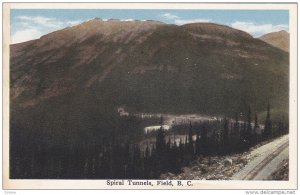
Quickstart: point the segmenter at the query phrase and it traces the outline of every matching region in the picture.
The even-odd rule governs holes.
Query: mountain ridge
[[[280,30],[282,31],[267,33],[269,34],[262,35],[259,39],[276,47],[283,50],[284,51],[289,52],[289,41],[290,41],[289,37],[289,33],[287,31],[283,30]]]
[[[104,110],[105,104],[114,107],[125,105],[134,110],[146,112],[191,113],[218,114],[227,114],[231,116],[238,112],[243,112],[249,104],[260,113],[263,113],[269,100],[274,109],[288,113],[288,54],[242,31],[221,25],[200,23],[179,26],[153,22],[121,21],[104,21],[95,19],[90,21],[46,35],[36,40],[11,46],[10,72],[11,76],[10,85],[11,108],[13,121],[25,121],[19,113],[26,111],[31,120],[44,115],[45,109],[50,115],[58,112],[75,115],[96,115]],[[72,122],[85,121],[91,120],[84,117]]]

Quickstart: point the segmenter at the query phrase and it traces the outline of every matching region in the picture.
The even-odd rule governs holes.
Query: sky
[[[189,10],[176,10],[172,9],[158,10],[157,9],[147,10],[137,9],[139,10],[128,9],[126,10],[110,9],[32,9],[13,9],[11,12],[11,43],[18,43],[30,40],[39,38],[41,36],[66,27],[73,26],[88,20],[95,18],[109,19],[132,20],[155,20],[170,24],[182,25],[187,23],[204,22],[209,22],[226,25],[241,30],[245,31],[255,37],[272,32],[283,30],[289,31],[289,14],[288,10]]]

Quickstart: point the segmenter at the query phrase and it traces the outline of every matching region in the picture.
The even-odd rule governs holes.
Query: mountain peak
[[[81,42],[90,38],[94,36],[102,37],[108,40],[113,36],[116,38],[113,40],[117,42],[123,40],[132,40],[136,37],[141,33],[146,32],[150,32],[160,25],[167,25],[161,22],[149,20],[145,21],[134,20],[130,19],[121,20],[117,19],[109,19],[93,18],[95,19],[88,20],[84,22],[74,26],[65,28],[61,30],[55,31],[43,36],[39,39],[43,40],[43,42],[39,44],[48,45],[53,45],[54,48],[71,45],[76,42]]]
[[[289,34],[288,32],[284,30],[280,30],[279,32],[278,30],[278,33]]]
[[[223,36],[238,37],[249,38],[253,38],[251,35],[243,31],[224,25],[212,23],[208,23],[205,22],[201,23],[193,23],[182,25],[182,27],[187,29],[192,32],[197,33],[201,33],[213,35]]]
[[[272,45],[273,46],[283,50],[289,52],[289,33],[287,31],[283,30],[275,32],[273,32],[266,34],[258,38],[261,40],[267,43]]]
[[[144,20],[128,19],[118,19],[112,18],[108,19],[104,19],[96,17],[97,18],[94,18],[90,20],[84,22],[81,24],[88,23],[97,23],[102,22],[107,24],[112,23],[144,23],[161,24],[166,24],[160,21],[150,20]]]

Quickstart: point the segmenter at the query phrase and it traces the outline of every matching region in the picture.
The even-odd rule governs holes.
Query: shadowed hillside
[[[64,117],[71,126],[78,128],[93,124],[98,127],[97,117],[110,113],[120,105],[126,105],[130,110],[143,112],[186,113],[193,113],[234,116],[238,112],[244,112],[248,105],[259,113],[265,110],[268,102],[272,105],[274,116],[284,113],[287,121],[288,105],[288,98],[289,62],[287,53],[251,36],[245,32],[221,25],[209,23],[196,23],[179,26],[166,24],[154,21],[126,21],[93,19],[78,25],[48,34],[39,39],[19,44],[11,45],[10,76],[11,122],[21,126],[36,124],[47,119],[50,128],[58,128],[62,125],[61,120],[58,116]]]

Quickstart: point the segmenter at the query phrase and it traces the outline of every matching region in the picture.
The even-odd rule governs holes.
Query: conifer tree
[[[229,128],[228,119],[225,118],[224,121],[224,126],[222,134],[222,144],[220,145],[223,145],[223,152],[227,153],[228,151],[229,153],[229,140],[228,136],[229,132]]]
[[[265,122],[264,132],[263,135],[264,139],[268,139],[272,137],[272,124],[270,116],[270,105],[268,102],[267,114]]]
[[[238,115],[236,112],[234,127],[234,135],[238,135],[239,133],[239,129],[240,131],[239,126],[239,120]]]
[[[144,174],[145,178],[149,178],[150,176],[150,164],[151,166],[150,161],[150,149],[148,144],[148,142],[145,150],[144,159]]]
[[[246,140],[247,148],[251,146],[250,145],[252,144],[252,128],[251,121],[252,123],[251,113],[251,109],[249,105],[247,115],[247,122],[246,137],[245,135]]]
[[[165,150],[166,145],[165,142],[165,133],[163,127],[163,118],[161,117],[160,128],[157,132],[156,139],[156,151],[158,155],[163,155],[163,153]]]
[[[258,120],[257,112],[255,112],[255,126],[256,128],[259,127]]]
[[[167,164],[166,157],[166,150],[165,133],[163,127],[163,119],[162,116],[160,122],[161,127],[160,128],[157,132],[156,139],[156,153],[157,167],[158,173],[159,173],[165,169],[166,167],[166,162]]]
[[[255,112],[255,121],[253,133],[253,144],[257,143],[259,140],[260,139],[258,133],[257,135],[257,131],[260,127],[259,126],[257,112]]]
[[[168,140],[167,147],[167,152],[170,152],[171,150],[171,137],[170,135]]]
[[[184,165],[184,147],[183,143],[182,138],[180,138],[179,147],[179,152],[180,160],[180,164],[181,166]]]
[[[189,154],[193,159],[194,155],[194,149],[193,142],[193,138],[192,125],[190,120],[190,122],[188,140],[188,152]]]
[[[200,139],[200,134],[198,130],[196,133],[196,141],[195,148],[195,152],[197,156],[201,154],[201,150]]]
[[[284,129],[282,121],[280,120],[278,123],[278,135],[283,135],[284,133]]]
[[[207,130],[205,126],[206,125],[203,125],[201,130],[200,133],[200,153],[204,155],[207,155],[209,151],[208,152],[209,148],[208,149],[209,142],[208,144]]]

